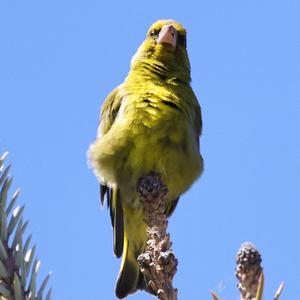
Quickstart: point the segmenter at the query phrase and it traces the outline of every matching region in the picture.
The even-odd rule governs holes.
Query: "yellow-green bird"
[[[146,38],[132,58],[130,70],[124,82],[113,90],[102,105],[97,139],[89,148],[89,160],[100,182],[102,206],[106,194],[113,228],[114,253],[118,257],[122,256],[122,260],[119,275],[116,286],[116,296],[121,299],[133,292],[146,287],[137,262],[137,257],[144,251],[147,237],[142,208],[137,191],[137,184],[140,178],[152,172],[159,173],[168,190],[166,204],[166,213],[169,217],[175,208],[180,195],[185,192],[200,175],[203,170],[203,161],[199,149],[199,138],[202,127],[201,111],[196,97],[190,85],[191,80],[190,65],[187,50],[186,31],[182,25],[172,20],[159,20],[152,25],[147,33]]]

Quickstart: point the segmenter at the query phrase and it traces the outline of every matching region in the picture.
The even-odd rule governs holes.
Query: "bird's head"
[[[180,24],[172,20],[160,20],[151,25],[148,31],[145,39],[138,49],[131,62],[132,69],[137,69],[145,67],[148,68],[152,68],[154,72],[164,75],[168,74],[179,79],[189,82],[190,80],[190,65],[186,47],[187,47],[186,34],[185,28]]]

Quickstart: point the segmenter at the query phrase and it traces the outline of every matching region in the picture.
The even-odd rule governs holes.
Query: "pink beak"
[[[161,30],[158,37],[157,41],[157,45],[158,44],[164,43],[172,45],[175,49],[176,48],[177,40],[177,32],[175,28],[171,25],[164,25]]]

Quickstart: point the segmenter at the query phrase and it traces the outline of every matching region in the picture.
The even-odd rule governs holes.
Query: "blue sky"
[[[270,299],[282,279],[286,284],[282,299],[293,300],[300,295],[300,220],[299,216],[300,122],[300,34],[299,1],[256,0],[248,1],[122,1],[14,1],[0,1],[0,34],[1,38],[0,59],[0,152],[10,151],[9,162],[13,162],[14,188],[21,187],[22,191],[19,201],[26,204],[25,214],[30,220],[29,229],[38,248],[37,254],[42,261],[41,276],[52,270],[51,285],[54,289],[54,299],[75,300],[114,299],[114,287],[120,262],[113,257],[111,235],[108,213],[100,210],[97,182],[86,162],[86,150],[95,137],[100,104],[114,87],[122,82],[128,71],[130,59],[143,39],[148,28],[157,19],[172,18],[184,24],[188,31],[188,47],[192,68],[193,87],[202,106],[204,127],[201,145],[206,167],[204,175],[182,198],[170,222],[170,230],[179,264],[175,284],[179,291],[179,299],[209,299],[209,290],[214,290],[224,299],[238,299],[234,275],[234,256],[243,241],[252,241],[262,253],[266,279],[266,299]],[[153,299],[145,293],[139,293],[129,299]]]

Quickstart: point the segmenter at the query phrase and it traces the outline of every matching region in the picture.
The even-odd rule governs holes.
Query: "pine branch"
[[[172,242],[171,244],[170,236],[167,232],[168,221],[165,212],[165,202],[168,189],[163,183],[159,175],[155,173],[150,173],[149,175],[141,178],[138,185],[138,191],[143,205],[145,216],[145,221],[148,226],[147,231],[148,240],[145,252],[138,257],[138,261],[140,265],[140,269],[145,279],[148,293],[156,295],[157,299],[164,300],[177,300],[177,290],[172,286],[172,281],[177,269],[177,260],[171,249]]]
[[[24,206],[15,206],[20,190],[16,190],[7,205],[8,193],[12,180],[9,176],[9,172],[10,166],[5,168],[3,164],[7,154],[6,152],[0,159],[0,300],[51,300],[51,288],[45,297],[43,297],[50,274],[48,274],[37,291],[36,279],[40,266],[40,262],[35,257],[35,245],[30,250],[31,234],[26,240],[23,244],[23,239],[24,233],[29,221],[23,222],[23,216]]]

